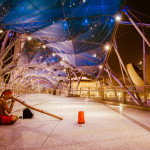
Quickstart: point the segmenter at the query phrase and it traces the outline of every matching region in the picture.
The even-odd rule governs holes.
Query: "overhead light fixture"
[[[56,56],[55,52],[54,54],[53,52],[52,56]]]
[[[28,41],[32,40],[32,38],[33,37],[29,36],[27,38]]]
[[[93,57],[96,57],[96,54],[93,54]]]
[[[46,47],[46,45],[44,45],[41,47],[45,49]]]
[[[0,29],[0,33],[3,33],[3,31],[4,30]]]
[[[115,18],[116,21],[120,21],[121,20],[121,16],[120,15],[116,15]]]
[[[105,47],[106,50],[109,50],[110,49],[110,45],[108,44],[106,44]]]
[[[99,67],[101,70],[103,66],[101,65]]]

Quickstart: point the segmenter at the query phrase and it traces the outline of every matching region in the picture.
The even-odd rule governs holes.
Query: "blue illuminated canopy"
[[[97,70],[99,70],[99,65],[105,61],[106,56],[108,52],[104,49],[104,45],[111,42],[112,38],[115,33],[115,29],[116,25],[115,16],[116,14],[120,14],[124,4],[124,0],[0,0],[0,27],[9,30],[23,34],[30,34],[48,47],[50,51],[46,58],[41,61],[40,57],[44,53],[39,49],[37,53],[33,53],[32,57],[30,62],[37,64],[38,61],[45,62],[50,66],[51,63],[57,63],[62,59],[72,66],[76,67],[88,74],[91,75]],[[56,53],[57,57],[52,56],[53,51]],[[58,75],[61,76],[61,74]]]

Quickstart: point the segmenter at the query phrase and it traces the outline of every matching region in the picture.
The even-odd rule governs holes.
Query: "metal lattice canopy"
[[[21,72],[24,73],[24,78],[28,76],[32,77],[41,76],[46,79],[50,80],[53,85],[56,85],[58,81],[54,76],[56,76],[61,80],[65,80],[66,74],[63,69],[65,68],[74,67],[83,72],[89,75],[93,75],[99,71],[99,65],[104,63],[106,56],[108,52],[104,49],[104,45],[110,42],[112,38],[115,33],[115,28],[116,24],[115,17],[116,14],[120,13],[123,6],[124,0],[0,0],[0,24],[1,28],[22,34],[29,34],[36,39],[36,44],[30,44],[26,42],[22,50],[22,53],[18,62],[18,70],[22,66],[21,68],[26,68]],[[44,43],[48,48],[43,48],[39,43]],[[31,45],[34,47],[29,47]],[[15,77],[19,76],[19,74]]]

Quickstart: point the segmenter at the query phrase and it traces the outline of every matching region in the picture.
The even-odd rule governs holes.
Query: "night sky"
[[[116,39],[118,48],[118,50],[122,59],[125,64],[125,65],[129,63],[133,63],[136,65],[141,61],[143,60],[143,42],[141,37],[134,27],[135,26],[129,25],[122,25],[120,24],[117,31],[116,35]],[[130,8],[131,9],[133,14],[143,23],[149,23],[150,25],[150,9],[149,0],[128,0],[126,4],[126,6]],[[113,49],[112,50],[109,59],[109,63],[113,71],[119,73],[120,71],[118,62],[118,58],[117,58],[115,53]],[[150,28],[146,27],[145,30],[146,36],[149,41],[150,41]],[[146,54],[150,54],[150,48],[149,48],[146,43]],[[122,21],[129,21],[126,16],[123,15],[122,17]],[[135,22],[139,22],[134,18],[132,16],[132,18]]]

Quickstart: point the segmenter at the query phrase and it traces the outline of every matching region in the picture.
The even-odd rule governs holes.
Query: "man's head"
[[[11,99],[12,97],[12,91],[8,89],[8,90],[3,91],[2,95],[1,93],[1,97],[2,97],[7,100],[7,99]]]

